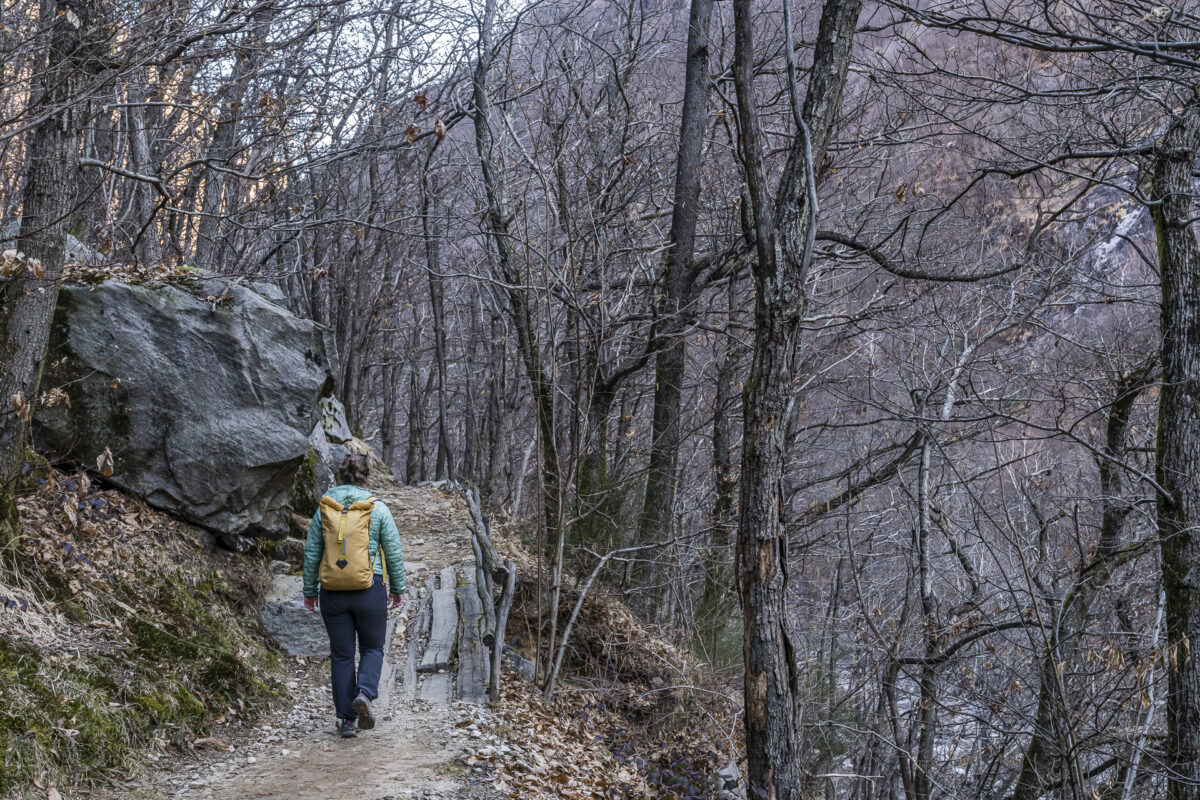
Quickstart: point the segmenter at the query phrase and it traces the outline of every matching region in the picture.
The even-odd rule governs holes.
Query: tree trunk
[[[237,151],[238,131],[250,83],[262,57],[264,44],[278,8],[268,2],[255,12],[251,25],[240,45],[230,81],[221,91],[216,111],[219,117],[206,157],[203,198],[196,243],[196,263],[207,270],[216,268],[222,242],[220,221],[229,212],[224,206],[226,199],[227,171]]]
[[[1200,660],[1191,651],[1193,641],[1200,648],[1200,522],[1200,247],[1191,225],[1195,217],[1192,174],[1200,141],[1200,100],[1193,98],[1169,127],[1156,153],[1151,188],[1151,208],[1157,239],[1161,280],[1162,382],[1159,405],[1156,476],[1162,490],[1158,497],[1157,518],[1160,538],[1168,652],[1167,733],[1166,745],[1167,795],[1172,800],[1195,800],[1200,797]]]
[[[691,268],[699,209],[701,162],[711,81],[709,75],[709,35],[713,0],[692,0],[688,32],[685,85],[670,234],[666,259],[664,297],[659,310],[659,334],[667,341],[657,353],[651,447],[642,513],[639,524],[638,543],[647,543],[658,537],[667,537],[671,529],[677,481],[678,459],[682,435],[680,422],[683,384],[686,362],[686,330],[696,315],[693,306],[694,275]]]
[[[152,159],[145,104],[147,100],[147,70],[143,67],[135,72],[128,90],[129,105],[125,112],[129,139],[130,165],[135,173],[154,177],[157,171]],[[139,180],[132,188],[135,198],[135,208],[133,237],[134,254],[144,264],[158,266],[161,261],[161,251],[154,219],[158,209],[154,185]]]
[[[422,392],[420,368],[416,357],[419,346],[419,326],[414,324],[413,345],[413,359],[409,385],[409,404],[407,417],[408,427],[408,437],[405,475],[407,484],[415,484],[426,480],[427,455],[425,409],[427,395]]]
[[[1149,385],[1151,367],[1144,366],[1121,377],[1108,413],[1104,450],[1099,462],[1099,479],[1102,508],[1100,537],[1094,558],[1081,569],[1079,576],[1063,599],[1049,635],[1041,667],[1041,683],[1033,731],[1023,757],[1021,770],[1010,798],[1014,800],[1038,800],[1059,777],[1072,784],[1064,767],[1067,756],[1057,745],[1059,728],[1065,724],[1069,693],[1062,684],[1057,665],[1076,657],[1084,624],[1094,600],[1121,563],[1119,547],[1126,519],[1133,506],[1123,498],[1123,460],[1127,450],[1126,435],[1132,410],[1139,393]]]
[[[31,408],[36,401],[43,359],[62,274],[66,243],[66,224],[76,196],[81,138],[88,115],[88,103],[80,98],[90,79],[100,71],[104,44],[102,10],[97,0],[78,2],[50,0],[42,5],[42,26],[51,32],[44,65],[32,90],[29,118],[40,119],[29,140],[27,178],[17,248],[30,259],[39,259],[44,272],[39,279],[30,269],[10,279],[0,279],[0,399],[0,493],[7,494],[20,471],[24,456],[28,420],[14,410],[12,398],[20,396]]]
[[[502,410],[502,395],[505,391],[506,379],[506,350],[503,338],[503,329],[502,320],[498,317],[493,317],[491,323],[492,336],[490,374],[488,380],[488,395],[481,439],[484,447],[478,458],[487,460],[481,481],[485,496],[492,497],[496,494],[496,482],[502,470],[504,454],[503,444],[505,440],[503,427],[505,416]]]
[[[734,529],[734,492],[737,483],[732,454],[734,405],[736,397],[736,370],[740,348],[732,329],[737,300],[736,282],[730,281],[727,292],[729,308],[728,326],[717,356],[712,437],[712,451],[715,496],[710,525],[710,540],[703,557],[704,584],[697,611],[697,620],[703,649],[710,658],[718,655],[721,635],[726,628],[735,605],[736,589],[730,558]]]
[[[380,427],[380,440],[381,456],[387,465],[395,470],[396,440],[396,399],[399,391],[399,387],[397,379],[400,369],[394,362],[385,365],[381,372],[380,381],[383,394]]]
[[[589,547],[602,547],[610,549],[615,545],[612,539],[619,524],[619,506],[609,474],[609,428],[612,408],[616,398],[612,388],[602,379],[591,391],[583,424],[583,443],[577,478],[579,505],[576,541]]]
[[[503,190],[492,152],[493,142],[490,124],[490,102],[487,83],[493,55],[493,29],[497,12],[497,0],[486,0],[479,30],[479,57],[473,72],[473,88],[475,143],[486,196],[485,226],[495,253],[500,276],[507,285],[508,308],[517,334],[518,346],[531,387],[542,455],[542,507],[547,540],[557,539],[561,523],[561,479],[559,463],[553,380],[542,364],[539,339],[523,278],[510,251],[508,218]]]
[[[422,225],[433,326],[438,414],[437,431],[438,429],[435,480],[454,480],[456,476],[454,459],[448,428],[446,341],[444,315],[444,292],[440,258],[440,240],[442,234],[432,217],[436,210],[434,198],[437,186],[422,185]]]
[[[774,204],[769,197],[763,151],[765,146],[754,91],[753,0],[734,0],[735,53],[734,72],[741,137],[740,146],[751,209],[756,258],[753,268],[756,289],[754,346],[750,370],[743,393],[744,427],[738,542],[744,622],[745,719],[750,797],[759,800],[798,800],[802,795],[797,702],[799,678],[787,615],[788,555],[782,493],[786,423],[799,329],[806,303],[803,289],[816,227],[815,182],[841,101],[860,0],[828,0],[823,8],[805,106],[800,110],[791,57],[789,18],[785,18],[793,110],[798,131]]]

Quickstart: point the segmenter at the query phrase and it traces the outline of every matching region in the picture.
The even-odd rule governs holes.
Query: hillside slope
[[[29,490],[18,497],[20,535],[5,545],[0,588],[0,789],[3,797],[52,797],[81,789],[143,772],[155,753],[189,746],[217,724],[253,720],[287,692],[279,659],[253,616],[266,573],[266,560],[239,558],[214,548],[210,534],[152,510],[136,499],[98,486],[84,474],[68,475],[42,467],[31,472]]]

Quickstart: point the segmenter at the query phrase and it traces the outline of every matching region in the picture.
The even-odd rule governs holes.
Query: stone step
[[[421,683],[419,694],[419,699],[437,706],[445,707],[450,705],[453,682],[453,674],[449,672],[440,672],[425,675]]]

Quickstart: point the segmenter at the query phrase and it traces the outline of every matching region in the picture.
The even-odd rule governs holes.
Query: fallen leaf
[[[101,475],[108,477],[114,475],[114,463],[113,456],[109,447],[106,447],[102,453],[97,458],[97,468]]]
[[[10,404],[22,421],[28,422],[31,416],[32,410],[29,404],[25,399],[23,392],[19,391],[10,397]]]

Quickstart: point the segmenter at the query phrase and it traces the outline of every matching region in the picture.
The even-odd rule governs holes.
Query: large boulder
[[[109,281],[93,287],[64,287],[60,294],[43,381],[49,402],[37,404],[35,420],[35,442],[49,456],[74,460],[94,469],[105,450],[112,453],[111,483],[145,498],[149,503],[230,537],[242,534],[277,538],[286,535],[289,523],[288,496],[298,469],[308,456],[310,436],[319,421],[318,404],[332,383],[318,326],[295,316],[259,291],[232,280],[207,277],[190,284],[151,286]],[[56,387],[65,392],[70,402],[56,402]]]

